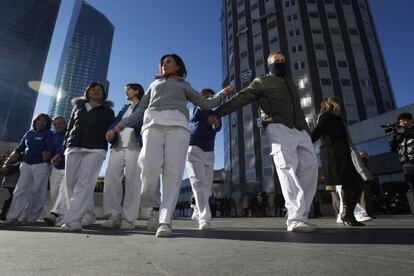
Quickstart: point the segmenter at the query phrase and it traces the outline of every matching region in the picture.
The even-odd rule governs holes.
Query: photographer
[[[411,113],[401,113],[398,117],[396,122],[393,126],[391,131],[385,131],[389,136],[389,143],[391,151],[398,154],[400,162],[403,166],[403,170],[404,176],[409,188],[407,195],[409,202],[413,200],[414,167],[414,130],[413,117]]]

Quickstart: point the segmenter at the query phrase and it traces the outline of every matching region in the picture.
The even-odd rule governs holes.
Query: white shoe
[[[363,222],[370,221],[373,219],[369,216],[361,215],[356,215],[355,217],[358,222]]]
[[[210,223],[208,222],[200,222],[199,225],[199,230],[209,230],[210,228]]]
[[[125,220],[123,221],[122,222],[122,223],[120,227],[121,230],[131,230],[135,229],[135,227],[134,222],[130,222],[130,221]]]
[[[159,227],[159,211],[153,210],[152,210],[150,214],[150,217],[147,222],[147,230],[153,232],[157,231],[157,230]]]
[[[121,216],[119,214],[117,215],[111,215],[108,220],[107,220],[100,225],[106,228],[113,228],[120,225],[122,220]]]
[[[86,227],[91,225],[95,223],[96,222],[96,218],[94,217],[88,216],[86,216],[81,219],[81,225],[82,227]]]
[[[67,223],[62,225],[61,228],[62,230],[69,231],[82,231],[82,227],[81,224],[77,223],[78,222],[74,222],[72,223]]]
[[[336,221],[337,224],[343,224],[343,221],[340,215],[338,215]]]
[[[313,232],[314,230],[314,228],[308,224],[300,221],[294,221],[287,227],[287,231],[290,232],[299,232],[303,233],[308,232]]]
[[[160,224],[160,225],[156,233],[156,237],[170,237],[172,233],[172,230],[169,224]]]
[[[198,219],[198,215],[197,217],[196,213],[193,213],[191,217],[191,220],[197,221]]]

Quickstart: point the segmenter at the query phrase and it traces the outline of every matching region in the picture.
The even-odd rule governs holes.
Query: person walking
[[[346,126],[341,116],[341,109],[339,99],[335,97],[328,97],[322,101],[317,124],[312,132],[312,141],[315,142],[321,138],[320,154],[321,158],[321,163],[326,183],[333,185],[342,187],[341,198],[341,205],[340,210],[343,210],[341,217],[343,224],[351,226],[364,226],[364,224],[357,221],[354,215],[354,210],[356,205],[360,198],[363,187],[363,181],[372,178],[369,172],[364,165],[359,154],[355,150],[347,131]]]
[[[103,202],[105,215],[109,215],[109,218],[101,225],[108,228],[112,228],[119,226],[124,230],[130,230],[135,228],[134,223],[138,217],[141,188],[141,180],[140,176],[141,170],[138,164],[138,158],[142,145],[141,129],[142,123],[140,122],[130,128],[125,128],[123,132],[116,134],[114,132],[108,131],[106,135],[107,141],[113,143],[105,176],[104,195]],[[109,128],[111,130],[124,118],[129,116],[138,109],[139,103],[144,95],[144,89],[139,83],[130,83],[125,86],[126,99],[131,103],[125,105],[119,113],[115,120]],[[124,189],[122,181],[125,174]]]
[[[156,233],[156,237],[168,237],[172,235],[171,221],[178,197],[190,138],[189,113],[186,106],[188,101],[207,110],[213,108],[221,103],[225,96],[233,91],[233,87],[228,87],[222,90],[216,97],[209,99],[203,97],[184,80],[187,74],[185,64],[177,54],[167,54],[161,57],[159,67],[160,73],[152,83],[142,99],[138,111],[125,118],[114,128],[114,132],[121,132],[125,127],[134,125],[139,122],[143,121],[142,131],[143,145],[139,158],[139,162],[142,170],[141,177],[143,187],[141,197],[150,198],[154,196],[158,187],[159,176],[162,175],[160,208],[159,213],[159,226]]]
[[[195,217],[198,221],[200,230],[208,230],[210,227],[212,214],[209,205],[209,198],[212,189],[214,174],[214,143],[216,134],[222,127],[221,121],[216,125],[210,126],[207,121],[208,117],[213,114],[213,110],[203,110],[197,107],[194,107],[193,116],[190,121],[191,129],[190,144],[188,151],[186,165],[188,175],[195,200],[194,211]],[[215,94],[213,90],[208,88],[201,90],[200,94],[205,98],[212,98]]]
[[[113,121],[115,116],[107,97],[104,86],[98,82],[92,82],[86,88],[83,96],[72,100],[73,105],[74,105],[64,143],[65,147],[65,191],[66,195],[67,211],[62,220],[63,224],[61,229],[72,231],[78,231],[82,230],[82,226],[87,226],[91,224],[95,221],[95,217],[93,201],[93,194],[100,169],[105,158],[108,145],[105,136],[108,128]]]
[[[273,158],[288,212],[287,223],[287,232],[311,232],[315,227],[308,223],[309,210],[316,190],[318,171],[317,158],[309,135],[310,131],[301,108],[299,96],[293,85],[286,77],[286,61],[283,54],[276,52],[270,54],[267,61],[270,73],[255,79],[235,97],[218,108],[209,120],[213,125],[218,119],[252,102],[257,102],[262,111],[262,124],[272,149],[270,154]]]

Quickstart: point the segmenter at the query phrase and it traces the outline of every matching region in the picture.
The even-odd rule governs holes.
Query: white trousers
[[[59,189],[64,179],[64,173],[65,173],[64,169],[58,169],[53,166],[52,167],[49,179],[50,193],[50,197],[52,205],[52,206],[55,204],[59,194]]]
[[[7,215],[7,219],[12,219],[27,218],[29,222],[34,222],[42,215],[45,203],[47,191],[47,185],[50,172],[50,165],[47,163],[34,164],[32,165],[22,162],[20,166],[20,175],[13,194],[13,199]]]
[[[288,211],[287,225],[289,226],[292,222],[297,221],[307,222],[310,208],[317,188],[318,168],[317,159],[311,139],[308,133],[304,130],[300,131],[294,128],[289,128],[282,124],[269,124],[266,129],[266,133],[272,148],[271,154],[273,158],[276,169],[285,201],[285,205]]]
[[[90,216],[94,216],[93,194],[96,183],[104,158],[101,154],[93,152],[71,152],[65,156],[65,187],[67,210],[62,222],[66,224],[75,222],[79,224],[82,217]]]
[[[58,215],[61,216],[65,214],[67,210],[66,201],[66,191],[65,193],[66,187],[64,179],[64,175],[63,173],[63,178],[60,184],[58,192],[58,195],[54,204],[53,207],[50,212]],[[92,205],[93,207],[93,203],[92,201]]]
[[[138,164],[138,158],[141,148],[137,146],[132,148],[126,148],[112,149],[110,155],[108,165],[105,176],[104,194],[103,197],[104,213],[107,215],[122,215],[124,219],[131,222],[136,220],[138,216],[140,200],[141,186],[141,177],[140,179],[141,170]],[[123,191],[123,180],[125,174],[125,194]]]
[[[189,142],[190,132],[184,128],[175,126],[153,125],[142,132],[143,146],[139,158],[139,164],[142,170],[141,177],[143,187],[141,197],[146,201],[153,206],[160,200],[159,223],[170,224],[176,205],[181,185]],[[161,194],[161,200],[154,198],[159,192],[159,176],[162,175]]]
[[[195,199],[194,212],[194,216],[198,218],[199,223],[204,222],[211,222],[211,212],[208,200],[211,193],[214,175],[214,151],[205,152],[200,148],[196,146],[189,146],[188,151],[186,164],[187,172]]]

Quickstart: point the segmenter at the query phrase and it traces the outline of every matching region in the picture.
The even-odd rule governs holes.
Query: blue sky
[[[221,31],[220,22],[221,0],[154,0],[148,1],[126,0],[89,0],[87,2],[106,15],[115,27],[114,37],[108,75],[110,83],[109,98],[115,105],[116,113],[125,102],[123,87],[127,82],[140,82],[144,87],[148,87],[154,76],[158,71],[159,58],[166,53],[175,52],[182,57],[186,65],[188,73],[187,79],[195,89],[209,87],[220,91],[221,80]],[[377,30],[382,47],[398,107],[403,106],[414,102],[414,95],[410,81],[412,77],[414,59],[412,45],[414,45],[414,37],[410,27],[414,25],[412,13],[414,9],[414,1],[404,0],[371,0],[370,3]],[[51,46],[43,78],[44,82],[54,84],[56,73],[67,26],[65,24],[70,16],[73,0],[62,0],[61,8]],[[216,140],[216,159],[215,168],[223,168],[223,141],[221,133]],[[51,98],[40,93],[36,107],[35,112],[47,112]]]

